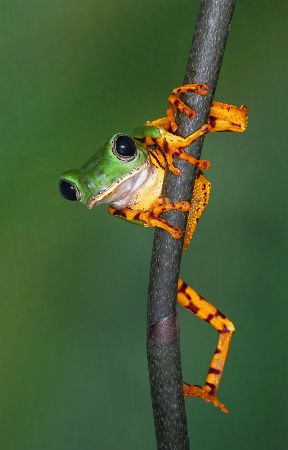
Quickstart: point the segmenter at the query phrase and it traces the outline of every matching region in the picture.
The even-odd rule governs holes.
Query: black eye
[[[59,183],[59,189],[60,193],[64,198],[68,200],[73,201],[79,200],[80,194],[74,183],[68,181],[64,179],[61,179]]]
[[[114,143],[114,149],[113,147],[114,152],[119,159],[127,160],[129,161],[133,159],[136,155],[137,153],[137,149],[135,143],[133,139],[127,135],[119,135],[115,138]]]

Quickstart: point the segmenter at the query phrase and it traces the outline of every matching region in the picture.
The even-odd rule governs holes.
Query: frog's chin
[[[90,209],[94,207],[104,203],[108,203],[112,205],[115,209],[121,209],[127,206],[131,203],[131,199],[135,196],[135,194],[148,179],[151,174],[151,169],[153,172],[153,167],[150,165],[148,159],[146,162],[132,171],[127,174],[123,177],[118,179],[107,188],[100,193],[96,196],[90,198],[86,206]]]

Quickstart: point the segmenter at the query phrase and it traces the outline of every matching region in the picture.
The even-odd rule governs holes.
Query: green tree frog
[[[210,184],[201,171],[210,168],[209,161],[196,159],[183,150],[200,137],[210,132],[223,131],[243,132],[246,128],[248,114],[246,106],[238,107],[213,101],[208,122],[190,136],[183,138],[174,134],[177,129],[175,118],[178,109],[193,119],[196,113],[182,102],[180,95],[185,92],[192,92],[198,95],[206,95],[209,87],[205,84],[188,84],[174,89],[168,99],[169,105],[166,116],[135,129],[132,137],[122,133],[115,134],[79,169],[67,171],[61,176],[59,188],[63,197],[68,200],[81,202],[90,209],[104,203],[109,203],[109,213],[133,223],[151,227],[160,227],[170,233],[173,238],[179,239],[182,235],[182,231],[162,218],[161,214],[170,210],[189,211],[183,251],[187,248],[199,219],[209,199]],[[227,356],[231,338],[235,330],[233,324],[216,308],[179,278],[177,299],[179,303],[202,319],[210,323],[219,333],[218,344],[210,365],[205,384],[200,386],[183,383],[183,392],[185,396],[198,396],[227,412],[227,408],[218,400],[217,391]],[[191,203],[185,200],[173,203],[161,196],[165,172],[166,168],[178,176],[181,175],[180,170],[174,166],[174,156],[197,166],[198,170]]]

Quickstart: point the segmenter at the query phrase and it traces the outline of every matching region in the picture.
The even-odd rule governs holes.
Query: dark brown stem
[[[183,240],[175,240],[165,231],[156,228],[153,245],[149,289],[148,316],[147,352],[157,445],[158,450],[189,450],[189,444],[185,407],[182,391],[182,378],[178,321],[176,313],[176,300],[177,282],[179,273]],[[207,83],[209,87],[209,94],[204,97],[186,94],[183,101],[198,112],[195,118],[192,122],[184,115],[179,113],[178,122],[179,126],[178,133],[183,136],[189,135],[206,122],[215,91],[236,0],[202,0],[201,3],[184,80],[184,83]],[[197,168],[181,161],[175,163],[181,169],[182,177],[176,177],[171,172],[167,173],[163,195],[173,201],[178,201],[191,198]],[[186,225],[187,215],[176,211],[168,213],[165,217],[168,221],[184,230]],[[192,155],[199,159],[201,154],[204,138],[201,138],[186,149]]]

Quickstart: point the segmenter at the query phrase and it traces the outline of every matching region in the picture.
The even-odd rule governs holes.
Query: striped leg
[[[248,111],[247,106],[243,105],[239,108],[232,105],[227,104],[218,102],[213,102],[211,108],[208,122],[212,127],[211,132],[228,131],[238,132],[242,132],[246,129],[248,122]]]
[[[161,137],[153,139],[156,143],[162,150],[168,165],[169,170],[174,173],[174,175],[178,176],[182,175],[180,169],[175,167],[173,160],[173,156],[175,156],[190,163],[191,164],[195,165],[201,169],[206,170],[210,168],[210,162],[206,160],[198,160],[191,156],[183,149],[201,137],[207,134],[212,130],[212,126],[209,124],[205,124],[194,133],[190,135],[185,138],[172,134],[164,130],[161,130]]]
[[[239,108],[228,104],[217,102],[212,102],[208,123],[213,127],[209,132],[224,131],[242,132],[246,129],[248,121],[248,108],[244,104]],[[183,103],[180,97],[181,94],[187,92],[193,92],[199,95],[206,95],[208,92],[208,86],[205,84],[187,84],[173,89],[172,94],[168,98],[170,105],[167,111],[167,124],[165,121],[165,129],[169,131],[168,125],[169,121],[172,132],[176,131],[178,127],[175,121],[177,110],[180,110],[188,116],[191,120],[196,116],[196,111],[191,109]]]
[[[218,343],[207,375],[205,385],[203,386],[191,385],[183,383],[184,396],[198,396],[208,402],[212,402],[216,407],[218,406],[224,412],[229,412],[227,408],[218,400],[217,394],[217,390],[220,382],[228,352],[231,339],[235,329],[233,324],[216,308],[180,279],[178,281],[178,288],[177,301],[183,306],[202,319],[208,322],[218,331],[219,335]]]
[[[183,102],[180,98],[181,93],[193,92],[197,94],[202,96],[208,93],[208,84],[187,84],[173,89],[172,94],[168,98],[168,102],[171,104],[167,110],[167,116],[171,124],[172,133],[177,130],[178,126],[175,121],[177,110],[180,110],[188,116],[191,121],[196,115],[196,110],[193,110],[183,103]]]
[[[165,220],[158,216],[161,214],[173,210],[177,210],[182,212],[186,212],[190,210],[190,205],[188,201],[182,201],[178,202],[170,203],[168,198],[159,198],[153,202],[149,210],[145,211],[146,210],[133,209],[128,207],[118,210],[110,206],[107,210],[110,214],[132,222],[140,223],[148,227],[159,227],[169,232],[173,238],[178,239],[182,238],[182,232],[180,228],[170,224]]]
[[[166,113],[166,117],[151,121],[146,122],[146,126],[152,126],[159,127],[165,130],[170,132],[174,132],[177,130],[178,126],[175,121],[177,110],[181,111],[188,116],[191,121],[196,115],[196,111],[187,106],[180,98],[181,93],[193,92],[198,95],[203,96],[207,94],[209,89],[207,84],[185,84],[187,85],[180,86],[173,89],[172,94],[168,98],[169,106]]]

